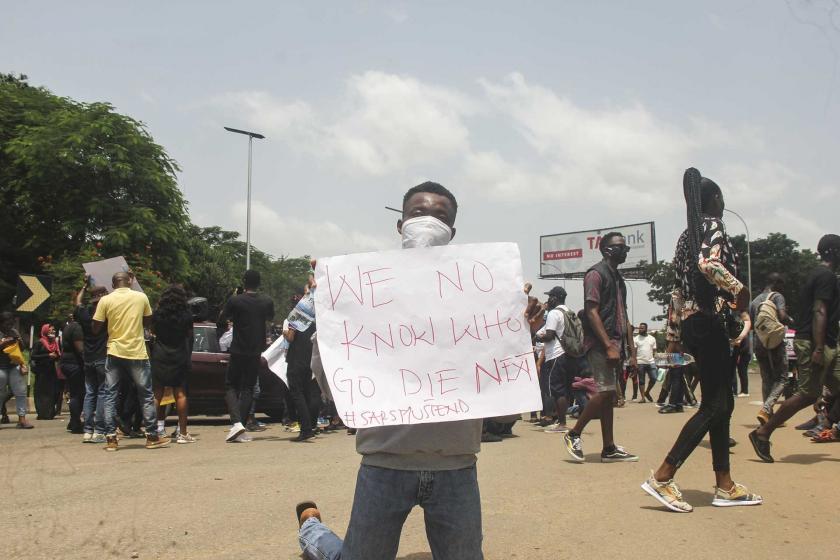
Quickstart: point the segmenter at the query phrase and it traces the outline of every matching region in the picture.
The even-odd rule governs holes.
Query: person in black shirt
[[[269,297],[256,293],[261,281],[259,271],[247,270],[243,278],[244,293],[232,296],[226,303],[219,317],[219,323],[225,323],[229,318],[233,323],[233,339],[230,349],[230,358],[225,383],[226,390],[225,398],[231,421],[233,425],[226,439],[227,442],[246,441],[248,436],[243,436],[246,431],[241,419],[247,418],[253,398],[254,387],[256,383],[260,366],[260,356],[266,345],[266,326],[274,317],[274,303]]]
[[[172,285],[162,293],[158,306],[152,317],[152,328],[155,338],[151,353],[151,363],[155,397],[158,407],[158,431],[163,432],[165,416],[163,408],[159,405],[166,386],[173,389],[178,419],[177,443],[182,444],[192,443],[196,440],[188,433],[187,425],[188,405],[186,390],[186,377],[191,368],[191,356],[194,342],[193,331],[193,318],[188,306],[186,292],[180,286]]]
[[[298,332],[290,327],[284,334],[289,342],[289,348],[286,354],[286,360],[288,365],[287,374],[290,394],[297,412],[300,429],[299,436],[292,441],[301,442],[315,437],[315,431],[320,404],[320,392],[316,390],[311,367],[311,363],[313,348],[312,337],[316,330],[316,323],[314,322],[304,331]],[[308,289],[315,290],[314,276],[310,274]]]
[[[83,406],[84,421],[83,426],[83,443],[105,443],[104,404],[108,388],[105,382],[105,365],[107,346],[107,329],[95,335],[92,330],[92,319],[99,301],[103,297],[108,293],[107,288],[103,286],[95,286],[90,289],[90,300],[87,306],[83,306],[83,300],[88,288],[89,276],[86,276],[84,285],[76,295],[74,317],[80,326],[83,334],[83,350],[85,395]]]
[[[822,262],[811,272],[802,289],[800,300],[803,306],[796,330],[794,344],[799,370],[795,395],[784,401],[776,412],[766,423],[748,435],[758,457],[765,462],[772,463],[774,460],[770,452],[770,438],[774,430],[798,412],[814,404],[819,396],[824,385],[836,394],[840,387],[840,374],[833,369],[837,358],[838,333],[840,317],[840,289],[836,273],[840,264],[840,236],[829,234],[821,237],[817,250]]]
[[[83,348],[83,331],[72,315],[62,331],[62,351],[59,363],[62,372],[66,379],[66,386],[70,398],[69,402],[70,416],[67,426],[67,430],[74,434],[83,434],[81,415],[85,393]]]

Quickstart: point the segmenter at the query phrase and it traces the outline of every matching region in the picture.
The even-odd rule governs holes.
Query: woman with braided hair
[[[721,219],[725,207],[720,186],[704,177],[695,168],[685,171],[683,183],[687,209],[688,226],[679,239],[675,253],[674,263],[677,279],[669,308],[667,334],[668,352],[687,351],[694,356],[698,366],[702,396],[702,403],[696,414],[688,420],[664,461],[641,487],[673,512],[691,512],[693,507],[684,500],[673,478],[680,467],[708,433],[711,443],[713,468],[716,480],[713,506],[757,505],[762,503],[762,497],[751,493],[742,485],[734,482],[730,474],[729,451],[730,418],[734,407],[729,364],[730,354],[729,339],[721,314],[722,305],[734,301],[738,312],[746,311],[749,301],[748,289],[737,279],[737,259]]]

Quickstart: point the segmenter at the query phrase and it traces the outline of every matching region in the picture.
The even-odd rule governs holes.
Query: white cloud
[[[315,158],[340,164],[349,169],[371,175],[380,176],[415,166],[422,166],[459,157],[467,151],[469,131],[461,118],[475,112],[477,104],[464,95],[450,89],[424,84],[414,78],[375,71],[369,71],[349,78],[344,94],[335,105],[316,111],[306,102],[282,100],[265,92],[234,92],[212,98],[209,105],[243,114],[249,125],[283,141],[293,148],[306,151]]]
[[[253,245],[275,256],[307,254],[314,257],[335,255],[398,248],[398,237],[387,238],[352,230],[347,230],[330,221],[309,221],[303,218],[291,216],[282,216],[265,203],[252,199],[252,241]],[[232,208],[232,216],[240,223],[246,223],[246,203],[237,201]]]
[[[561,93],[513,73],[500,80],[479,79],[477,93],[426,83],[412,76],[369,71],[349,77],[341,93],[318,103],[279,98],[266,92],[235,92],[212,98],[210,107],[237,115],[238,119],[282,143],[282,150],[294,150],[317,166],[365,182],[369,177],[404,182],[411,176],[445,177],[460,189],[487,197],[506,211],[530,206],[576,208],[573,219],[586,223],[586,213],[598,212],[598,226],[613,220],[655,219],[669,231],[682,229],[683,202],[681,180],[684,169],[692,164],[722,185],[728,205],[743,215],[758,234],[785,229],[785,221],[809,237],[816,229],[801,217],[802,208],[780,210],[780,200],[788,196],[787,206],[798,206],[799,200],[790,200],[791,193],[808,186],[812,195],[827,201],[836,199],[837,187],[812,184],[806,175],[771,158],[761,129],[747,124],[723,125],[698,113],[674,122],[654,113],[641,102],[584,105]],[[273,252],[327,254],[371,250],[392,246],[392,242],[357,232],[346,232],[331,221],[309,225],[295,218],[281,217],[265,206],[259,223],[270,225],[259,245]]]

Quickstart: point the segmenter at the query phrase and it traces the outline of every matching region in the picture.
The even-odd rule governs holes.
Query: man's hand
[[[25,364],[21,364],[19,367],[21,372],[21,374],[27,374],[28,372],[28,368]]]
[[[606,354],[608,366],[614,367],[618,366],[620,361],[620,352],[615,346],[611,344],[607,349]]]
[[[629,365],[630,369],[631,367],[634,372],[637,367],[637,360],[636,356],[631,356],[629,360]]]
[[[739,292],[736,297],[736,311],[743,312],[747,310],[750,302],[749,299],[750,298],[749,291],[745,285]]]
[[[811,359],[812,363],[816,365],[823,365],[824,361],[824,349],[816,349],[812,352]]]

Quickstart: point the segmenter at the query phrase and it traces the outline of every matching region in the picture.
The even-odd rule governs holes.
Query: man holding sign
[[[320,259],[316,269],[317,290],[318,350],[324,366],[323,377],[344,423],[358,429],[356,447],[362,456],[349,527],[343,543],[323,522],[314,502],[297,504],[301,546],[307,558],[351,559],[396,558],[402,527],[413,506],[422,506],[432,555],[437,559],[481,560],[481,509],[476,470],[483,418],[539,408],[539,389],[527,325],[520,319],[525,306],[518,249],[512,244],[443,247],[453,239],[457,203],[454,196],[439,184],[428,182],[408,190],[403,200],[403,216],[396,224],[406,250]]]

